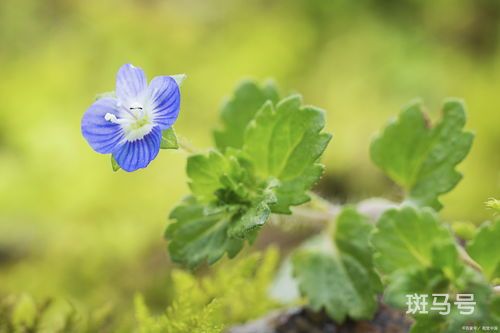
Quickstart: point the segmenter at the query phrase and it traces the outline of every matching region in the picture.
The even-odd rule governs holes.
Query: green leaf
[[[216,199],[216,193],[222,186],[221,179],[225,174],[227,178],[230,171],[232,162],[219,152],[217,151],[210,151],[207,155],[201,154],[192,155],[188,158],[187,167],[187,174],[190,179],[189,185],[193,194],[202,202],[209,202]]]
[[[446,328],[447,322],[446,324],[446,319],[444,316],[436,315],[420,315],[417,319],[413,326],[412,326],[409,333],[443,333]]]
[[[190,267],[195,267],[204,262],[211,264],[219,260],[226,252],[231,259],[242,249],[245,239],[251,244],[255,239],[256,235],[255,231],[269,219],[270,211],[267,200],[273,200],[272,196],[263,196],[259,202],[252,203],[247,206],[243,205],[237,205],[215,206],[198,202],[194,197],[189,197],[173,210],[169,218],[176,221],[168,226],[165,236],[169,243],[168,248],[173,261],[184,264]]]
[[[179,147],[176,135],[173,127],[170,127],[162,132],[162,136],[160,146],[161,149],[178,149]]]
[[[246,238],[248,233],[261,226],[265,224],[271,213],[271,211],[269,207],[269,203],[274,201],[272,194],[270,194],[269,200],[264,200],[257,203],[253,205],[245,212],[235,220],[228,230],[228,235],[231,237],[242,238]],[[254,235],[250,235],[251,238]]]
[[[413,103],[403,111],[395,122],[390,123],[380,135],[372,142],[370,150],[372,160],[379,167],[394,181],[404,188],[409,199],[420,205],[440,209],[443,205],[437,200],[439,196],[452,190],[463,176],[454,168],[467,156],[473,141],[473,134],[463,130],[466,120],[465,108],[462,102],[455,100],[450,100],[444,104],[442,120],[435,127],[430,127],[424,114],[420,103]]]
[[[458,290],[466,290],[472,281],[479,278],[478,274],[469,267],[466,267],[459,255],[456,244],[450,239],[446,241],[435,245],[432,250],[432,262],[430,266],[426,267],[407,267],[404,269],[393,272],[388,280],[387,288],[384,294],[384,298],[385,302],[394,306],[404,308],[406,303],[406,295],[415,293],[420,294],[447,293],[454,292]]]
[[[405,308],[406,302],[406,295],[415,294],[449,293],[452,286],[454,290],[466,290],[471,281],[476,278],[477,274],[463,264],[459,256],[456,246],[453,242],[449,241],[437,244],[433,249],[432,254],[432,263],[430,267],[408,267],[403,270],[395,271],[388,280],[388,284],[384,294],[384,300],[386,303],[396,307]]]
[[[188,197],[170,213],[170,218],[176,221],[169,225],[166,231],[166,238],[169,242],[168,248],[173,261],[185,264],[190,267],[194,267],[205,261],[210,265],[220,259],[226,252],[231,259],[242,249],[244,243],[243,239],[229,236],[228,231],[236,212],[222,208],[218,208],[211,209],[198,202],[192,197]]]
[[[376,309],[376,303],[373,299],[373,295],[370,290],[364,287],[370,282],[364,271],[362,266],[351,258],[347,258],[342,261],[335,260],[331,255],[319,252],[299,251],[293,256],[294,273],[298,281],[301,293],[307,297],[310,306],[313,310],[318,311],[325,307],[328,314],[339,323],[344,321],[347,315],[356,319],[369,319]]]
[[[381,282],[374,270],[373,255],[373,247],[371,244],[371,238],[374,228],[367,217],[357,212],[356,209],[348,206],[342,210],[337,219],[333,235],[335,244],[340,254],[344,257],[351,257],[362,265],[366,273],[369,277],[371,281],[370,285],[374,292],[382,288]]]
[[[452,234],[444,226],[440,225],[434,212],[428,208],[419,208],[406,206],[398,210],[390,210],[383,214],[378,223],[377,228],[372,237],[372,243],[375,248],[375,265],[378,270],[386,274],[387,287],[384,293],[384,302],[397,307],[406,308],[406,294],[424,294],[430,297],[435,293],[449,294],[452,311],[448,316],[436,316],[432,313],[415,316],[416,322],[410,331],[416,333],[430,332],[443,333],[449,333],[458,332],[463,325],[490,325],[494,323],[493,311],[493,290],[486,282],[483,276],[471,268],[466,266],[460,257]],[[477,303],[474,314],[469,316],[460,315],[453,304],[456,293],[472,293]]]
[[[338,322],[344,321],[347,316],[356,319],[370,319],[377,308],[376,294],[381,288],[380,281],[373,269],[372,258],[372,249],[369,243],[369,238],[372,228],[365,217],[359,214],[352,208],[345,208],[338,218],[334,238],[336,247],[333,246],[334,254],[326,251],[319,251],[313,248],[299,250],[294,254],[292,259],[294,274],[298,282],[301,293],[306,296],[312,309],[317,310],[325,308],[328,314]]]
[[[261,87],[251,81],[245,81],[239,85],[235,91],[233,96],[223,107],[221,111],[221,116],[224,129],[215,131],[214,134],[216,145],[219,149],[224,150],[228,147],[239,148],[243,146],[244,133],[248,124],[254,117],[257,112],[266,101],[271,101],[276,103],[279,99],[277,90],[272,83],[268,83]]]
[[[445,293],[448,291],[449,283],[441,270],[436,268],[416,268],[394,273],[384,292],[384,302],[394,307],[403,309],[407,307],[407,299],[406,295],[421,294],[431,295],[433,293]]]
[[[494,327],[500,325],[500,312],[499,305],[500,297],[492,292],[491,287],[484,283],[478,281],[474,281],[469,285],[467,290],[458,291],[458,293],[470,293],[474,295],[474,299],[476,303],[474,307],[474,312],[470,315],[463,315],[453,304],[455,300],[453,293],[448,292],[451,296],[450,303],[452,304],[450,313],[445,316],[433,313],[421,314],[415,317],[416,321],[409,333],[454,333],[464,331],[463,326],[480,328],[485,326],[490,327]]]
[[[461,258],[457,248],[457,245],[452,237],[446,237],[446,238],[437,243],[433,248],[432,257],[432,267],[439,268],[445,278],[457,288],[462,288],[467,284],[470,277],[467,270],[465,269],[465,265]]]
[[[121,168],[118,163],[115,159],[113,155],[109,155],[111,156],[111,162],[112,170],[115,172],[119,170],[120,168],[121,170]]]
[[[240,160],[236,155],[238,152],[228,149],[225,155],[215,150],[209,151],[208,154],[200,154],[192,155],[188,158],[187,167],[187,174],[190,179],[189,185],[194,196],[201,202],[209,203],[212,202],[219,204],[247,204],[254,200],[259,195],[266,185],[265,183],[256,181],[244,161]]]
[[[489,281],[492,281],[500,278],[500,220],[498,220],[493,223],[487,223],[479,229],[474,239],[467,245],[467,251],[472,258],[480,265],[485,275]]]
[[[256,236],[256,229],[260,228],[268,219],[271,213],[270,205],[277,201],[274,192],[275,182],[260,182],[255,179],[247,162],[238,158],[238,151],[227,149],[225,155],[215,150],[202,154],[193,155],[189,157],[187,165],[187,173],[190,179],[190,187],[193,195],[172,211],[171,218],[177,221],[167,228],[166,238],[170,240],[169,251],[174,261],[185,263],[193,268],[205,260],[210,264],[222,257],[225,252],[231,257],[237,254],[243,246],[243,240],[253,241]]]
[[[290,206],[302,204],[310,199],[307,192],[319,179],[323,171],[323,166],[317,162],[331,138],[331,134],[321,133],[325,123],[324,111],[313,107],[301,107],[301,96],[295,95],[283,100],[275,106],[269,101],[259,110],[254,119],[248,126],[245,135],[243,150],[251,162],[258,178],[263,179],[277,179],[280,183],[275,190],[277,201],[271,208],[274,213],[291,214]]]
[[[406,206],[399,210],[392,209],[384,213],[378,221],[377,229],[372,238],[372,242],[376,250],[375,261],[377,268],[386,274],[390,274],[399,270],[403,270],[417,268],[428,268],[432,266],[434,248],[445,242],[453,241],[450,233],[447,229],[440,225],[434,212],[429,209],[418,210],[412,207]]]

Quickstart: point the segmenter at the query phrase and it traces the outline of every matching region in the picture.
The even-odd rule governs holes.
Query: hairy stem
[[[187,153],[190,154],[194,154],[198,153],[199,150],[194,147],[186,138],[181,136],[177,136],[177,141],[180,149],[181,149]]]
[[[479,272],[481,272],[481,268],[479,264],[478,264],[470,257],[466,251],[462,246],[458,245],[457,247],[458,249],[459,255],[463,262],[464,262],[469,266],[475,270]]]

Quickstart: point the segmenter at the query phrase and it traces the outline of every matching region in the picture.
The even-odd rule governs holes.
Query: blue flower
[[[148,84],[143,70],[130,64],[126,64],[121,67],[117,73],[115,97],[104,97],[99,99],[87,109],[81,121],[81,130],[84,137],[92,148],[97,152],[103,154],[111,154],[122,169],[129,172],[146,167],[158,154],[162,137],[162,132],[172,126],[178,117],[180,105],[180,93],[178,84],[172,76],[157,76]]]

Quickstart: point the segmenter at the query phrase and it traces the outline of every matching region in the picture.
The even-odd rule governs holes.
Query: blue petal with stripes
[[[172,126],[178,117],[180,104],[180,93],[179,88],[175,80],[169,76],[160,76],[154,78],[151,82],[148,88],[148,95],[149,99],[152,104],[151,106],[153,110],[154,120],[161,128],[163,130],[167,129]]]
[[[88,108],[84,115],[81,122],[81,130],[84,137],[92,148],[98,153],[107,154],[112,153],[124,138],[122,127],[118,124],[115,124],[105,120],[105,115],[109,113],[111,114],[118,115],[117,100],[110,98],[103,98],[98,100]]]
[[[116,95],[121,102],[126,102],[131,100],[137,97],[146,90],[147,86],[147,80],[144,71],[140,68],[136,67],[131,64],[127,64],[122,66],[119,70],[117,74],[116,81]]]
[[[142,139],[130,142],[128,141],[121,146],[117,151],[113,152],[113,156],[122,169],[129,172],[134,171],[138,169],[147,167],[152,160],[156,157],[159,152],[162,134],[162,130],[157,126],[152,129],[150,133],[144,136]]]

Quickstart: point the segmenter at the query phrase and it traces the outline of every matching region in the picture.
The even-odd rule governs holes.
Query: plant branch
[[[459,254],[459,255],[462,260],[462,261],[475,270],[479,272],[482,272],[480,265],[475,261],[471,258],[464,248],[460,245],[457,246]]]
[[[192,145],[186,138],[181,136],[177,136],[177,141],[180,149],[181,149],[187,153],[190,154],[194,154],[198,153],[199,150]]]

